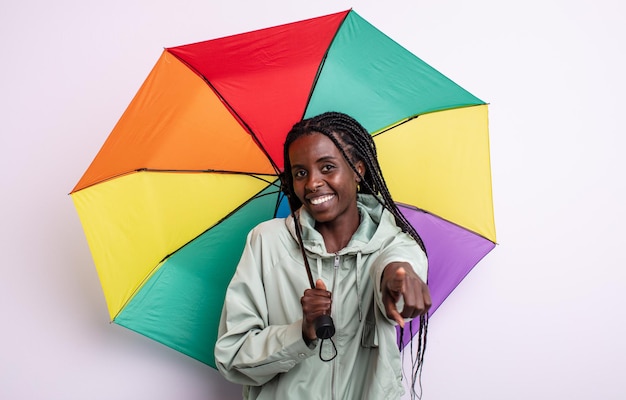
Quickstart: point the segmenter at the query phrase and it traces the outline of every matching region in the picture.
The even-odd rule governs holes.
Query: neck
[[[316,223],[315,228],[322,236],[324,240],[326,251],[330,253],[335,253],[347,246],[358,227],[360,223],[360,216],[358,210],[356,210],[355,216],[350,218],[346,218],[347,220],[334,221],[325,223]]]

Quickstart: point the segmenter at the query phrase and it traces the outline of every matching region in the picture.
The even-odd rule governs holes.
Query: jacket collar
[[[365,254],[371,253],[380,249],[383,240],[398,231],[393,215],[383,207],[373,195],[358,194],[357,205],[360,215],[360,224],[348,245],[337,253],[339,255],[360,253]],[[296,212],[302,228],[302,234],[304,246],[307,251],[322,256],[326,256],[331,255],[326,251],[322,235],[314,228],[316,220],[302,207]],[[290,215],[286,220],[286,225],[293,238],[297,241],[294,224],[293,216]]]

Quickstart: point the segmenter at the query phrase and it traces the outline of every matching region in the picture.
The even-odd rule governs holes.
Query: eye
[[[292,172],[292,174],[293,178],[296,179],[302,178],[306,176],[306,171],[302,169],[299,169]]]
[[[321,169],[323,173],[327,173],[332,171],[334,168],[335,170],[335,166],[331,164],[324,164]]]

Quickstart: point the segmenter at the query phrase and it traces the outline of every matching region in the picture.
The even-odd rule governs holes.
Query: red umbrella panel
[[[282,147],[286,133],[296,121],[327,111],[342,111],[358,119],[375,138],[382,168],[392,194],[424,240],[429,256],[429,279],[435,311],[475,264],[495,246],[489,153],[487,105],[388,37],[352,10],[212,40],[166,49],[71,194],[87,237],[112,320],[214,367],[213,351],[225,290],[235,269],[248,231],[259,222],[288,214],[288,207],[280,192],[277,176],[282,167]]]

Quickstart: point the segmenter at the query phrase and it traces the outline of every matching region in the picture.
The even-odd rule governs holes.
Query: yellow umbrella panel
[[[425,114],[401,124],[375,137],[381,166],[392,195],[397,202],[415,206],[496,242],[495,225],[493,214],[491,175],[489,151],[488,120],[487,104],[469,107],[459,108]]]

